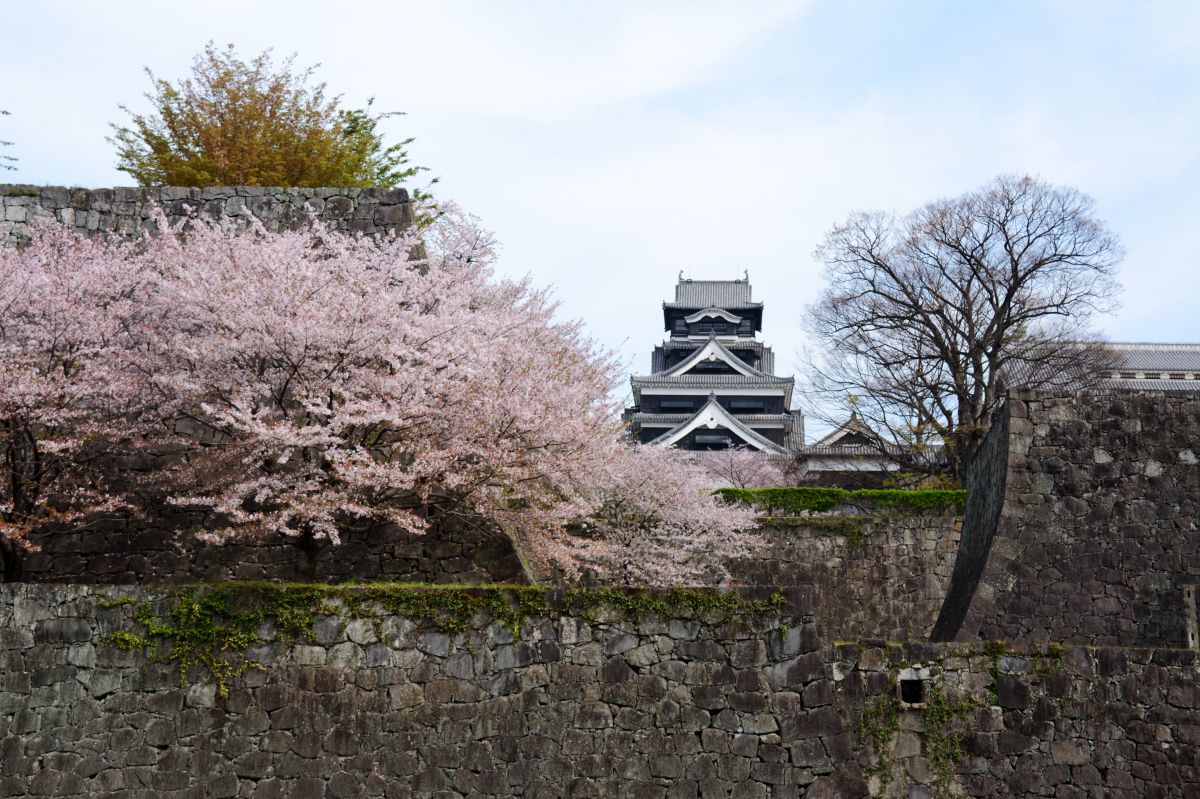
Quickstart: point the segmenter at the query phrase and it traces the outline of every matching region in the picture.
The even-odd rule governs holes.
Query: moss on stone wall
[[[964,506],[966,494],[963,490],[846,489],[814,487],[782,487],[753,489],[721,488],[714,492],[729,503],[740,502],[760,508],[769,513],[783,512],[788,514],[829,511],[840,505],[868,505],[882,511],[913,513],[959,512]]]
[[[245,654],[259,640],[262,624],[273,623],[275,639],[283,643],[312,642],[318,615],[342,615],[352,618],[391,616],[409,619],[420,629],[459,635],[478,623],[500,623],[517,639],[527,618],[546,616],[556,608],[571,614],[592,616],[604,609],[634,622],[646,616],[687,617],[711,624],[748,621],[779,612],[786,600],[779,592],[763,599],[749,599],[735,593],[700,588],[642,589],[583,588],[552,592],[543,587],[512,585],[457,586],[399,583],[339,584],[262,582],[235,582],[184,587],[170,592],[164,599],[139,605],[132,617],[136,630],[114,630],[104,640],[122,650],[146,650],[155,661],[177,665],[184,684],[196,665],[213,676],[221,696],[227,696],[230,682],[258,664]],[[127,598],[101,599],[96,607],[110,608],[127,603]]]

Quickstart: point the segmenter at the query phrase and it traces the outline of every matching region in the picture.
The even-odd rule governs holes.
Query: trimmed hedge
[[[892,510],[915,513],[940,512],[950,510],[961,511],[965,502],[965,490],[945,490],[847,489],[816,487],[747,489],[727,488],[717,489],[714,493],[729,503],[740,502],[760,508],[769,513],[779,512],[795,514],[807,511],[828,511],[840,505],[851,504],[869,505],[879,510]]]

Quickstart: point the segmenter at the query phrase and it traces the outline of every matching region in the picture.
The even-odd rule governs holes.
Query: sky
[[[410,157],[440,178],[436,192],[474,213],[503,242],[500,271],[554,287],[564,318],[582,319],[592,337],[618,353],[631,372],[648,372],[650,350],[663,336],[660,303],[671,298],[679,270],[696,279],[733,279],[748,270],[756,299],[766,302],[763,339],[776,348],[778,371],[797,370],[804,345],[803,316],[823,285],[822,266],[811,254],[828,230],[856,210],[878,209],[903,214],[935,199],[963,194],[1004,173],[1030,174],[1086,192],[1124,246],[1122,309],[1098,322],[1110,339],[1121,341],[1200,341],[1200,278],[1192,233],[1200,213],[1200,3],[1139,1],[802,0],[618,2],[479,0],[475,2],[227,2],[41,1],[0,6],[0,127],[18,169],[0,174],[0,182],[97,187],[131,185],[117,168],[109,124],[128,121],[119,106],[148,111],[146,66],[168,81],[183,78],[206,42],[234,43],[247,59],[268,47],[304,66],[320,63],[316,75],[351,108],[374,96],[377,110],[406,112],[383,123],[392,139],[414,136]]]

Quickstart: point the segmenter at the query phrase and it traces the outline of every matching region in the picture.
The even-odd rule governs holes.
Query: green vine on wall
[[[935,776],[937,793],[941,796],[949,796],[955,767],[965,758],[964,741],[972,732],[967,722],[970,714],[984,704],[971,696],[952,702],[939,687],[927,685],[923,704],[911,707],[910,712],[920,711],[921,721],[919,736],[922,752]],[[886,789],[892,780],[894,764],[891,752],[892,741],[900,725],[900,717],[905,707],[893,692],[877,696],[865,706],[859,720],[859,742],[872,753],[872,761],[862,768],[866,775],[879,777],[881,788]]]
[[[876,696],[864,709],[859,721],[859,740],[861,745],[868,746],[874,751],[874,760],[862,769],[868,776],[877,776],[884,789],[890,784],[893,764],[890,755],[891,742],[898,728],[901,705],[899,699],[892,693]]]
[[[921,712],[923,729],[921,735],[922,751],[935,775],[939,795],[949,795],[955,767],[966,757],[962,742],[972,733],[966,723],[967,718],[978,708],[983,706],[982,702],[970,696],[958,701],[951,701],[941,689],[934,686],[928,686],[925,702]]]

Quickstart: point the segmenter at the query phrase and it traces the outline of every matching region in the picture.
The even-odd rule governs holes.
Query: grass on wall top
[[[870,506],[877,510],[919,514],[961,511],[965,503],[965,490],[927,489],[913,490],[891,489],[845,489],[830,487],[782,487],[749,489],[729,488],[717,489],[715,493],[729,503],[741,502],[771,513],[791,514],[828,511],[843,505],[857,505]]]

